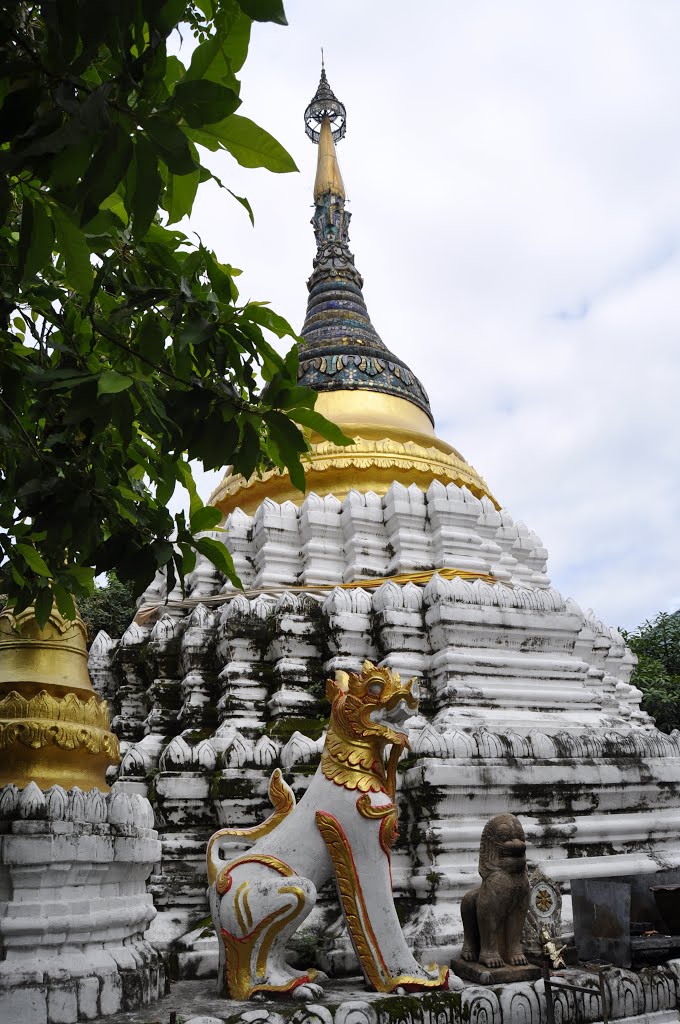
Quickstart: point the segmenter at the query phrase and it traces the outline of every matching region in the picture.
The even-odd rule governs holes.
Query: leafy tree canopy
[[[112,570],[107,576],[106,582],[100,586],[95,583],[94,593],[79,600],[79,610],[87,628],[89,645],[102,629],[111,637],[121,637],[134,617],[136,609],[136,604],[132,590],[131,584],[121,582]]]
[[[638,658],[638,664],[630,681],[644,692],[642,708],[655,718],[657,727],[669,733],[674,729],[680,729],[680,611],[673,614],[661,613],[652,621],[647,621],[636,630],[630,633],[622,631],[626,641]]]
[[[297,386],[297,347],[281,358],[262,333],[296,337],[287,322],[260,302],[241,303],[236,282],[239,271],[172,226],[191,211],[198,186],[209,179],[226,188],[201,162],[201,149],[229,151],[241,165],[283,172],[296,170],[292,157],[266,132],[242,115],[238,74],[247,55],[252,19],[286,22],[280,0],[26,0],[2,6],[0,17],[0,541],[0,586],[19,610],[34,602],[38,619],[44,622],[55,600],[63,614],[73,616],[73,599],[92,594],[94,575],[113,569],[140,594],[159,568],[167,568],[170,585],[192,569],[198,549],[235,580],[227,548],[200,534],[219,523],[220,511],[201,505],[187,461],[196,458],[209,470],[230,463],[244,476],[273,465],[288,469],[295,484],[304,490],[303,458],[308,446],[301,428],[311,428],[341,444],[349,441],[314,410],[315,392]],[[168,40],[179,28],[199,41],[186,63],[168,51]],[[166,506],[178,482],[191,492],[190,517],[170,515]],[[248,200],[234,196],[251,215]]]

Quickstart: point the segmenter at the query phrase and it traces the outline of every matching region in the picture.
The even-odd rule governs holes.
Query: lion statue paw
[[[296,987],[291,994],[293,999],[301,1001],[310,1001],[314,999],[320,999],[323,995],[323,990],[320,985],[313,983],[309,983]]]
[[[506,965],[502,957],[491,955],[487,956],[480,954],[479,958],[479,962],[490,968],[500,968]]]

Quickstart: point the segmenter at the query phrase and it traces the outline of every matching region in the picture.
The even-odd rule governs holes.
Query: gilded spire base
[[[425,492],[434,480],[466,487],[478,498],[487,496],[496,507],[500,506],[483,479],[455,448],[436,437],[428,416],[413,403],[395,396],[359,391],[337,391],[319,394],[315,409],[340,426],[355,442],[352,446],[338,446],[314,433],[310,434],[311,450],[305,463],[306,491],[322,496],[332,494],[342,502],[352,489],[384,496],[395,481],[407,487],[413,483]],[[306,498],[292,483],[288,474],[274,469],[245,480],[242,476],[227,474],[209,500],[227,515],[237,507],[251,516],[266,497],[280,503],[289,500],[298,505]]]
[[[76,786],[84,790],[98,789],[107,792],[106,769],[120,760],[118,739],[110,730],[108,705],[95,694],[87,668],[86,629],[80,617],[73,621],[62,618],[55,606],[44,628],[39,627],[31,607],[16,616],[8,608],[0,614],[0,787],[12,783],[22,788],[33,780],[43,791],[56,783],[68,790]]]
[[[396,479],[405,487],[415,484],[425,492],[433,481],[467,487],[477,497],[488,496],[496,507],[500,507],[482,480],[470,466],[454,456],[443,453],[434,448],[425,448],[411,442],[403,443],[387,439],[376,440],[354,437],[354,446],[342,448],[327,441],[314,446],[305,469],[306,493],[313,492],[320,496],[332,494],[342,502],[352,490],[384,496]],[[306,497],[292,483],[288,474],[270,470],[246,480],[242,476],[227,474],[210,499],[210,503],[220,508],[225,516],[238,507],[251,516],[266,497],[280,504],[288,499],[299,506]]]

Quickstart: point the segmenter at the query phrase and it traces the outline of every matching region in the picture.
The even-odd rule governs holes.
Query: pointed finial
[[[324,51],[322,46],[321,48],[321,59],[322,71],[326,70],[325,69],[324,60]]]
[[[314,187],[314,197],[317,202],[323,194],[329,193],[342,199],[346,198],[343,182],[337,159],[330,121],[328,116],[324,116],[321,123],[316,177]]]
[[[322,122],[326,117],[330,124],[333,142],[337,142],[344,137],[346,129],[346,111],[344,106],[335,96],[328,82],[323,61],[323,49],[322,51],[322,65],[320,81],[316,93],[305,111],[304,117],[306,134],[316,144],[320,143]]]

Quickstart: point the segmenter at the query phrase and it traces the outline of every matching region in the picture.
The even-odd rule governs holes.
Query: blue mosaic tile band
[[[349,246],[348,228],[351,215],[346,209],[342,198],[329,193],[319,197],[312,220],[317,243],[317,252],[308,284],[309,294],[306,318],[301,331],[299,382],[318,391],[355,390],[375,391],[406,399],[419,407],[432,419],[428,396],[422,385],[405,363],[389,351],[372,325],[362,292],[363,280],[356,268]]]

